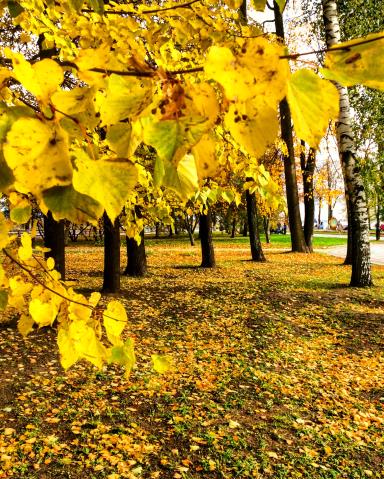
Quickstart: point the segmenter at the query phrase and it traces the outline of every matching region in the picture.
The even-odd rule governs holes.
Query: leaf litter
[[[251,263],[245,249],[229,243],[216,251],[219,267],[213,270],[199,269],[199,249],[186,246],[179,242],[167,243],[160,241],[149,246],[149,274],[143,279],[122,278],[122,297],[128,316],[127,335],[135,339],[138,363],[127,380],[121,367],[110,366],[100,371],[83,362],[64,372],[59,363],[54,329],[42,328],[25,341],[11,323],[3,322],[0,326],[0,478],[165,478],[187,479],[208,478],[348,478],[383,477],[384,387],[384,294],[384,267],[374,267],[375,288],[369,289],[347,288],[349,270],[335,259],[322,255],[287,254],[279,250],[268,249],[266,264]],[[102,248],[87,246],[67,247],[68,276],[84,292],[100,289],[102,281]],[[167,372],[164,363],[173,364]]]

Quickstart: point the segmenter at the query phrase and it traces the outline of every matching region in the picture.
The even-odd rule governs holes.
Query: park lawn
[[[249,237],[245,237],[241,235],[236,235],[235,238],[230,238],[229,234],[217,232],[213,234],[213,240],[219,247],[224,244],[230,247],[237,245],[245,248],[249,248]],[[276,234],[271,235],[269,244],[265,244],[265,235],[261,234],[261,238],[263,249],[284,248],[290,249],[291,245],[290,235]],[[347,244],[347,236],[341,238],[339,237],[329,237],[317,236],[313,238],[313,244],[314,248],[325,248]],[[160,240],[163,244],[172,245],[176,243],[179,244],[185,243],[185,246],[189,244],[188,236],[184,235],[182,236],[171,236],[173,237],[163,236],[159,239],[155,239],[151,235],[147,240],[147,242],[150,246],[158,244]],[[195,235],[195,241],[198,243],[197,235]]]
[[[268,263],[259,264],[248,261],[249,253],[243,241],[216,243],[218,267],[212,271],[196,268],[199,263],[199,250],[179,241],[152,241],[148,249],[149,273],[145,279],[123,278],[121,298],[129,314],[129,334],[136,340],[137,365],[128,380],[117,366],[98,371],[86,363],[79,363],[64,373],[59,363],[54,330],[37,331],[25,342],[11,323],[0,328],[0,478],[40,479],[121,478],[205,479],[238,478],[384,478],[384,388],[384,267],[374,267],[375,288],[367,289],[348,289],[349,269],[336,258],[318,254],[308,255],[293,254],[280,249],[266,249]],[[83,245],[67,247],[68,276],[84,294],[101,287],[102,280],[102,248]],[[170,373],[160,375],[152,370],[150,356],[157,353],[168,355],[174,367]]]

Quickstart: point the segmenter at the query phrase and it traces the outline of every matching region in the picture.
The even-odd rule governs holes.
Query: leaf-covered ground
[[[199,249],[177,241],[160,241],[148,247],[149,273],[145,279],[122,278],[122,297],[130,318],[129,334],[135,336],[138,364],[128,381],[118,367],[109,367],[101,372],[82,362],[66,372],[60,367],[52,329],[39,331],[24,342],[12,324],[0,328],[0,478],[56,479],[107,478],[217,479],[222,478],[384,478],[384,341],[384,267],[374,267],[375,288],[361,290],[347,288],[349,271],[338,259],[318,254],[308,255],[290,254],[280,249],[266,248],[268,263],[258,264],[247,261],[249,254],[245,243],[220,242],[216,251],[219,267],[214,270],[199,269]],[[84,292],[101,287],[102,278],[102,247],[84,246],[68,248],[68,275]],[[174,365],[174,371],[162,376],[151,370],[150,355],[156,353],[171,355]]]

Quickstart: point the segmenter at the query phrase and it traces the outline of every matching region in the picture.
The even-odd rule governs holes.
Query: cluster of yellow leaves
[[[117,301],[109,302],[103,314],[103,322],[101,322],[96,309],[101,297],[100,293],[93,292],[89,298],[75,292],[72,287],[60,280],[60,275],[55,269],[54,259],[49,258],[45,261],[39,252],[44,252],[44,248],[37,248],[35,252],[32,247],[32,236],[25,231],[20,238],[20,246],[13,246],[16,241],[8,235],[9,225],[1,212],[0,217],[0,245],[4,250],[7,258],[20,267],[22,273],[8,278],[2,266],[0,266],[0,310],[5,309],[6,306],[16,308],[21,314],[18,324],[18,329],[23,336],[27,336],[33,329],[35,325],[39,328],[50,326],[57,320],[58,342],[62,366],[66,369],[81,359],[86,359],[100,369],[108,360],[125,366],[128,375],[135,362],[133,341],[130,337],[124,342],[121,335],[127,323],[127,314],[122,304]],[[106,346],[102,339],[102,326],[103,324],[110,345]]]
[[[244,187],[258,194],[269,207],[276,209],[280,203],[279,185],[258,161],[278,137],[278,106],[284,96],[288,99],[298,136],[316,148],[331,119],[338,116],[337,88],[308,69],[290,73],[286,48],[274,38],[261,35],[257,27],[242,27],[237,10],[241,4],[240,0],[200,3],[188,5],[159,2],[152,8],[111,2],[105,10],[102,0],[42,2],[38,0],[24,0],[7,4],[14,22],[24,31],[23,42],[37,34],[42,57],[45,49],[54,49],[53,57],[36,61],[8,48],[1,50],[5,60],[0,70],[2,102],[0,106],[0,193],[9,194],[12,221],[22,225],[30,219],[32,197],[45,214],[49,209],[56,220],[66,218],[76,223],[97,221],[105,210],[112,221],[127,207],[138,205],[151,209],[148,217],[166,218],[170,216],[166,201],[155,205],[152,199],[163,188],[177,193],[182,202],[195,201],[198,209],[203,210],[210,203],[221,200],[238,203],[241,192],[228,179],[236,172],[245,182]],[[26,333],[35,323],[42,327],[59,319],[59,342],[66,367],[84,357],[99,367],[109,357],[130,367],[134,356],[131,342],[122,343],[108,319],[104,325],[113,350],[102,345],[96,319],[92,313],[97,303],[95,295],[89,301],[64,286],[50,264],[36,263],[29,236],[23,235],[15,258],[27,269],[41,271],[46,287],[34,285],[27,291],[26,282],[20,278],[11,279],[0,296],[0,305],[9,304],[23,309],[27,293],[31,295],[27,316],[22,316],[21,329]],[[324,77],[349,85],[361,83],[382,89],[382,64],[371,59],[382,53],[383,41],[380,33],[363,40],[348,42],[329,50],[323,72]],[[145,222],[131,212],[127,214],[127,233],[138,240]],[[0,217],[0,247],[7,247],[10,225]],[[248,164],[239,165],[237,155],[226,154],[227,143],[244,154]],[[151,155],[147,165],[138,152],[144,143]],[[263,10],[267,2],[254,0],[254,8]],[[283,11],[286,2],[278,1],[278,6]],[[76,309],[74,301],[83,304]]]

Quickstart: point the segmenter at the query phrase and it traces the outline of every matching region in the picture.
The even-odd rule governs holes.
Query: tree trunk
[[[266,243],[269,244],[270,244],[270,220],[267,216],[263,218],[263,226],[266,239]]]
[[[235,217],[232,221],[231,236],[231,238],[235,238],[236,230],[236,219]]]
[[[296,172],[292,125],[291,114],[287,100],[283,99],[280,103],[280,121],[282,138],[287,146],[288,154],[284,156],[284,167],[289,224],[291,236],[292,252],[309,252],[305,241],[300,214]],[[284,28],[282,15],[278,4],[274,0],[274,9],[276,32],[277,36],[284,40]]]
[[[257,210],[256,197],[254,193],[251,194],[248,189],[246,192],[246,198],[247,212],[249,235],[251,251],[251,256],[253,261],[264,262],[266,261],[263,252],[260,240],[258,225],[258,217]]]
[[[336,83],[340,96],[340,114],[337,129],[338,144],[344,178],[348,197],[350,221],[349,226],[351,230],[352,246],[352,272],[350,284],[352,286],[363,287],[372,285],[372,280],[370,254],[369,229],[367,214],[367,207],[366,196],[363,183],[355,156],[355,150],[354,137],[351,125],[350,108],[349,104],[348,89]],[[323,10],[323,17],[326,34],[326,39],[328,48],[340,41],[340,34],[336,4],[336,0],[322,0]]]
[[[127,259],[127,265],[125,270],[124,275],[135,277],[142,277],[146,274],[147,268],[147,261],[145,249],[144,234],[144,228],[140,234],[141,238],[141,242],[139,246],[136,241],[132,238],[126,237]]]
[[[243,237],[246,237],[248,234],[248,226],[247,221],[245,221],[243,227]]]
[[[192,226],[188,216],[187,214],[185,217],[185,225],[189,238],[191,246],[194,246],[195,244],[193,226]],[[192,220],[193,222],[193,217]]]
[[[379,241],[380,239],[381,234],[380,229],[380,207],[379,198],[377,194],[377,198],[376,217],[376,241]]]
[[[305,142],[301,141],[302,150],[300,155],[302,174],[303,178],[304,200],[305,219],[304,220],[304,233],[305,241],[309,251],[313,251],[312,241],[314,230],[315,204],[314,203],[314,190],[313,177],[315,168],[316,160],[315,150],[311,148],[306,159],[305,146]]]
[[[105,211],[103,215],[104,235],[104,267],[102,291],[106,293],[118,293],[120,289],[120,234],[119,219],[117,218],[113,225]]]
[[[46,259],[52,257],[55,262],[55,268],[61,275],[61,279],[65,281],[65,224],[63,220],[58,222],[54,220],[50,211],[49,210],[46,217],[44,214],[44,246],[51,249],[44,255]]]
[[[140,233],[141,243],[139,244],[132,238],[126,237],[127,263],[126,267],[124,271],[124,275],[135,277],[142,277],[146,274],[147,268],[147,261],[145,249],[145,245],[144,238],[145,233],[144,227]],[[136,205],[134,211],[137,218],[142,218],[142,212],[140,206]]]
[[[158,221],[155,225],[155,237],[157,240],[160,236],[160,224]]]
[[[351,220],[349,202],[347,198],[346,197],[347,213],[348,224],[347,233],[347,251],[345,259],[343,264],[346,265],[352,265],[352,244],[353,240],[352,235]]]
[[[200,214],[199,223],[199,235],[201,244],[202,260],[201,267],[212,268],[216,266],[213,244],[212,237],[212,221],[211,212],[208,207],[207,214]]]

